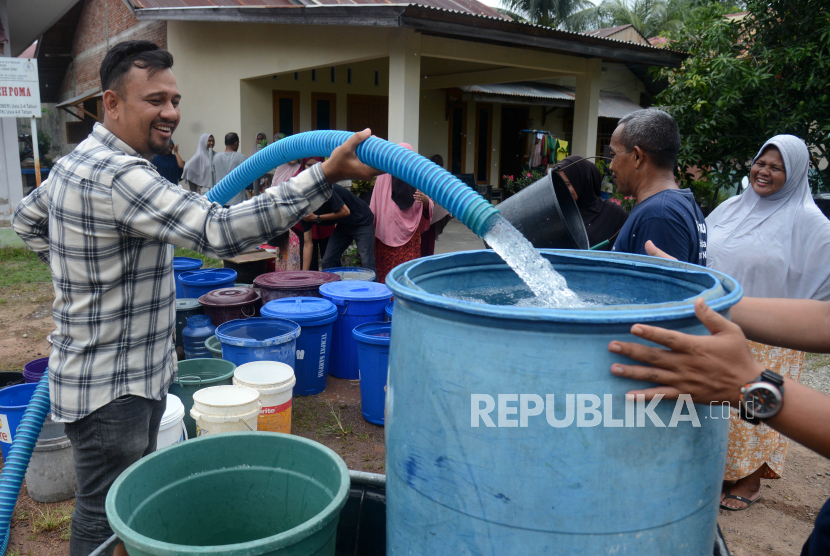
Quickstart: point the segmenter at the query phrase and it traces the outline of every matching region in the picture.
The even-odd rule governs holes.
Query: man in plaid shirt
[[[49,377],[53,420],[63,422],[73,449],[78,483],[70,546],[71,556],[85,556],[111,536],[104,507],[105,496],[117,476],[132,463],[155,450],[158,429],[166,404],[166,392],[176,373],[175,334],[175,287],[173,275],[173,245],[181,246],[218,258],[230,258],[277,235],[323,204],[330,197],[333,183],[346,178],[369,179],[378,173],[360,162],[354,153],[357,145],[371,135],[368,130],[357,134],[333,153],[329,160],[249,201],[226,209],[163,179],[148,160],[165,151],[181,116],[172,55],[147,41],[129,41],[115,45],[105,57],[100,70],[105,114],[103,125],[96,124],[91,135],[70,154],[56,162],[48,180],[20,203],[13,216],[14,229],[51,269],[56,296],[52,311],[56,327],[49,363]]]

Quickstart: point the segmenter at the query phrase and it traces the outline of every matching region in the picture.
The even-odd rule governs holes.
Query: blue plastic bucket
[[[385,314],[388,321],[391,321],[393,316],[394,308],[394,301],[391,301],[385,308]]]
[[[203,295],[216,289],[232,287],[237,277],[237,272],[232,269],[223,268],[219,269],[204,269],[200,270],[183,272],[179,275],[178,280],[182,287],[184,298],[193,298],[197,299]]]
[[[315,297],[278,298],[262,306],[261,313],[263,317],[288,319],[301,325],[301,332],[297,340],[295,371],[296,384],[293,389],[293,396],[306,396],[319,394],[325,390],[329,365],[333,324],[337,317],[337,309],[329,300]]]
[[[37,386],[37,383],[29,383],[8,387],[0,390],[0,450],[5,461],[8,456],[10,448],[18,427],[30,400]]]
[[[176,297],[177,299],[186,297],[182,288],[182,285],[179,281],[179,276],[184,272],[197,270],[202,268],[203,264],[203,260],[187,257],[174,257],[173,261],[174,277],[176,285]]]
[[[384,422],[386,390],[388,370],[391,323],[387,322],[375,322],[358,325],[353,331],[353,335],[357,343],[360,374],[361,408],[363,416],[368,422],[383,426]]]
[[[393,294],[384,284],[364,281],[337,281],[320,286],[321,295],[336,305],[338,310],[338,318],[333,327],[331,359],[328,372],[338,378],[353,380],[359,379],[357,344],[352,334],[353,329],[360,324],[382,321],[385,307],[389,302]]]
[[[654,405],[625,401],[626,392],[650,385],[610,374],[611,364],[626,360],[607,351],[613,339],[645,343],[629,334],[632,324],[641,322],[700,336],[710,334],[694,315],[695,298],[702,297],[723,316],[742,296],[737,281],[712,269],[663,259],[609,252],[542,250],[575,291],[601,305],[575,309],[555,309],[476,303],[443,295],[471,288],[521,288],[519,277],[493,252],[479,251],[433,256],[402,264],[391,271],[386,282],[395,294],[386,421],[387,519],[387,556],[407,554],[498,554],[507,546],[511,554],[567,555],[624,553],[647,556],[712,554],[728,439],[729,417],[704,405],[664,400]]]
[[[215,333],[222,346],[222,358],[233,363],[238,366],[253,361],[278,361],[295,367],[296,340],[299,336],[301,329],[299,324],[285,319],[256,317],[248,319],[229,321],[216,328]]]
[[[376,277],[376,272],[370,269],[359,267],[334,267],[321,270],[324,272],[336,274],[340,276],[342,281],[348,280],[353,281],[357,280],[362,281],[374,281]]]

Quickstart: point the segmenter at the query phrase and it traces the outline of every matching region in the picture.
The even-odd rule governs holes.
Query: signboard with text
[[[38,75],[36,59],[14,58],[0,57],[0,117],[16,117],[20,118],[41,117]]]

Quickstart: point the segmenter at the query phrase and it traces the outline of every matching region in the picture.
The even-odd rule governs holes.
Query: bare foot
[[[734,484],[725,488],[721,500],[721,504],[737,510],[741,510],[747,508],[748,504],[742,501],[725,497],[727,490],[730,495],[737,496],[753,501],[759,499],[760,495],[761,476],[764,470],[760,469],[752,474],[735,482]]]

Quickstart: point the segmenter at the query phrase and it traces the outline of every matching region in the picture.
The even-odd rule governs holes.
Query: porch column
[[[410,29],[399,29],[394,31],[391,38],[389,62],[390,66],[389,83],[388,122],[388,140],[394,143],[406,142],[412,146],[414,151],[418,152],[420,94],[421,79],[420,74],[420,51],[421,35]]]
[[[585,60],[586,72],[576,75],[576,84],[572,143],[571,148],[571,154],[589,157],[595,156],[598,120],[598,113],[602,59],[594,59]]]

